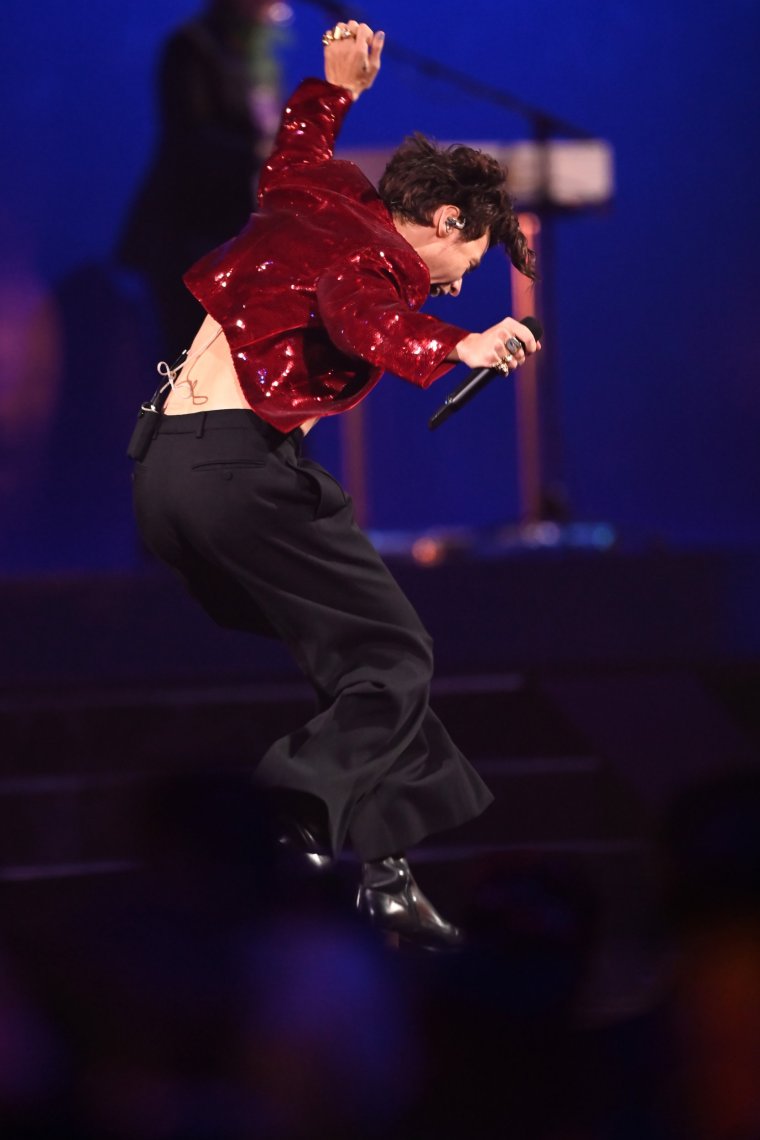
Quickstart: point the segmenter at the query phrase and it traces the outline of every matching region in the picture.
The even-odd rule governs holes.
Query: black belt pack
[[[128,458],[141,462],[144,458],[155,435],[165,402],[171,390],[173,383],[187,358],[187,350],[184,351],[170,369],[165,365],[159,365],[160,373],[163,366],[167,371],[161,373],[168,378],[166,383],[157,388],[150,400],[141,405],[136,423],[129,441],[126,454]]]

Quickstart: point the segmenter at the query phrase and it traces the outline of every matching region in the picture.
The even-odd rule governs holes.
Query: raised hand
[[[338,23],[323,36],[324,49],[325,77],[328,82],[346,88],[355,102],[361,93],[371,87],[380,69],[381,55],[386,33],[380,31],[374,32],[368,25],[352,20]]]

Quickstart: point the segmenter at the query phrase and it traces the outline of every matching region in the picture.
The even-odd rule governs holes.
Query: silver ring
[[[511,354],[515,354],[519,351],[522,346],[519,340],[513,336],[509,336],[511,337],[506,341],[505,346]]]

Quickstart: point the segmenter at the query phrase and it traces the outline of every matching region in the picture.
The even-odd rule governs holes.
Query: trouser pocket
[[[351,501],[338,481],[318,463],[305,459],[300,459],[297,464],[297,470],[311,485],[316,497],[314,519],[330,518],[351,506]]]

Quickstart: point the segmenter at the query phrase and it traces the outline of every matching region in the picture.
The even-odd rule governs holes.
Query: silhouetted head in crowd
[[[665,920],[672,929],[711,923],[733,917],[760,918],[760,770],[741,768],[714,777],[685,790],[672,804],[663,827],[661,837],[665,874]]]

